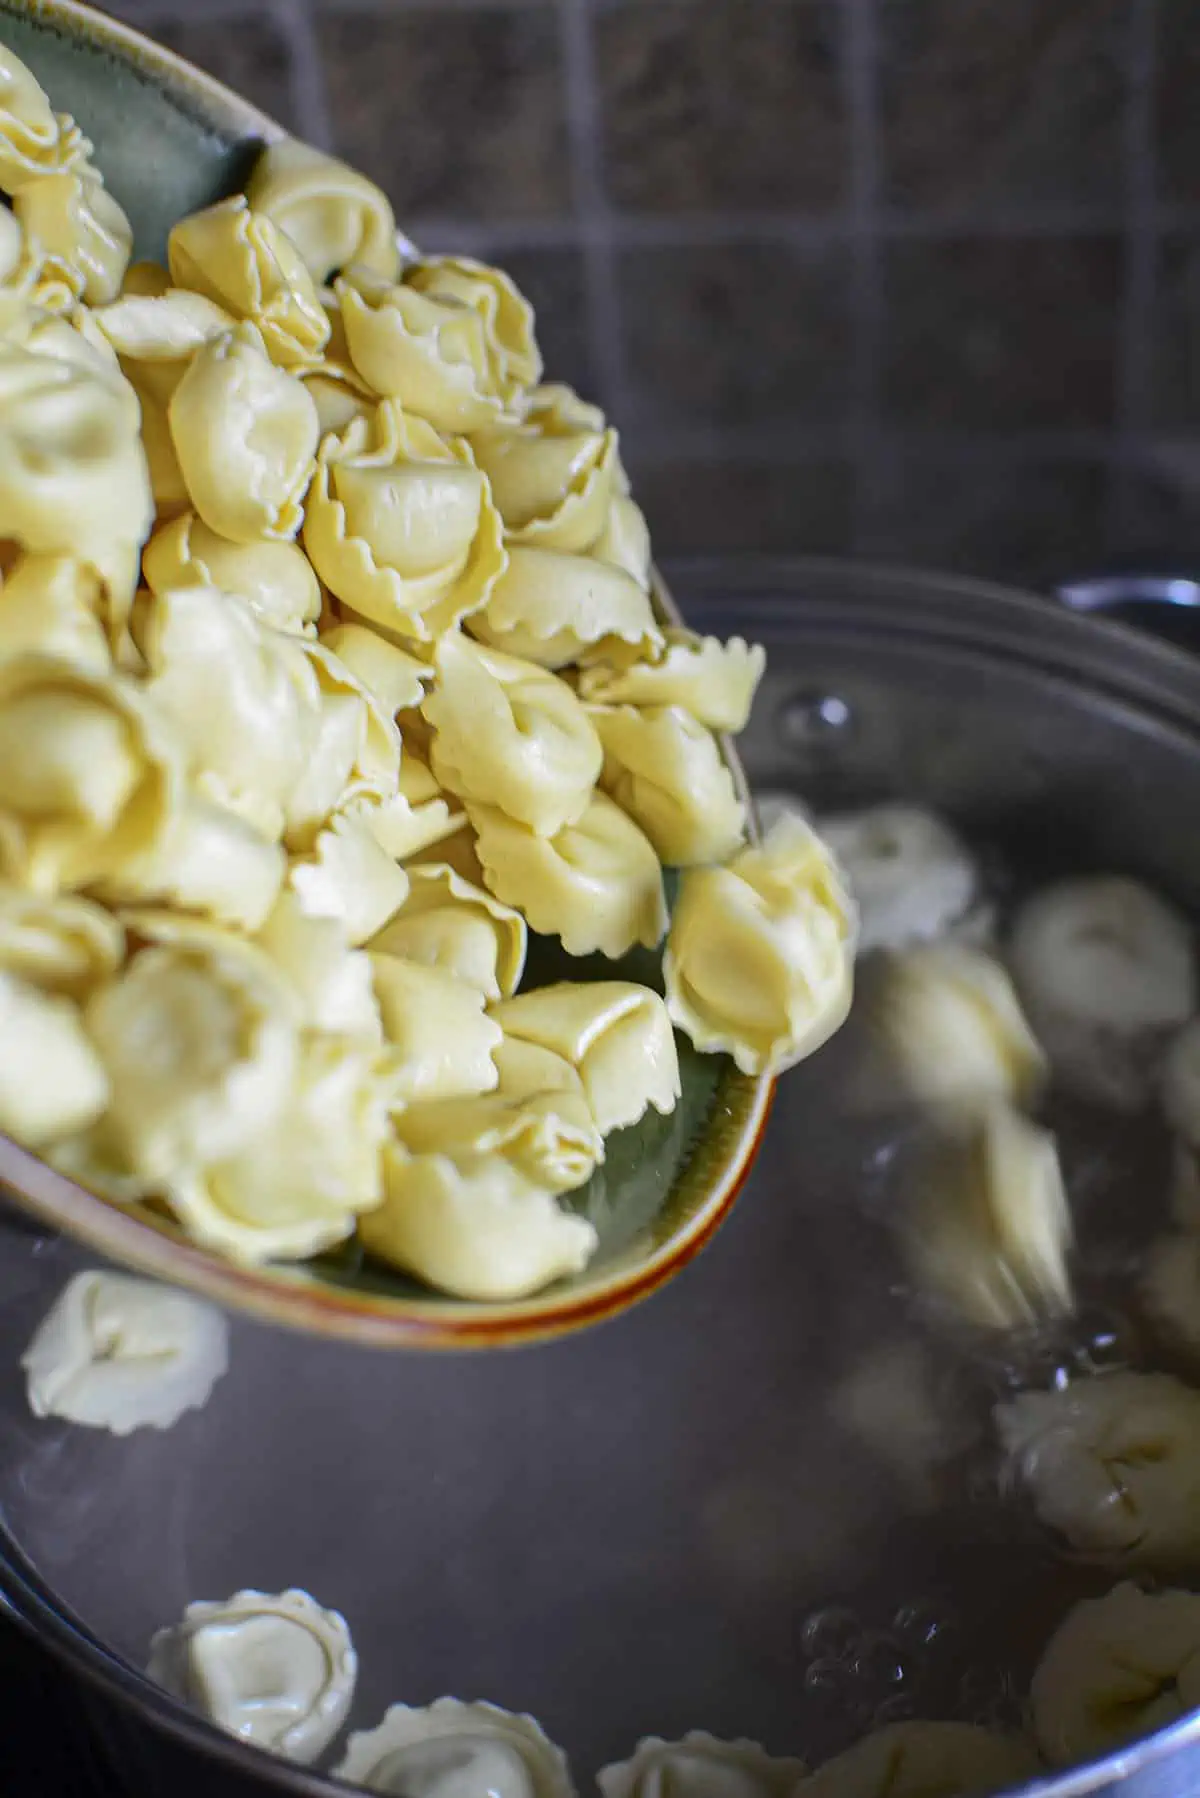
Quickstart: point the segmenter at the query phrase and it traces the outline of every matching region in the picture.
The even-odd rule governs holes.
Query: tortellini
[[[703,1051],[726,1050],[745,1074],[778,1073],[815,1051],[843,1023],[851,1004],[857,919],[854,904],[835,861],[814,831],[798,818],[784,817],[760,845],[743,848],[727,865],[684,872],[664,958],[667,1007],[672,1020]]]
[[[422,715],[433,728],[430,766],[442,785],[465,799],[489,804],[544,837],[554,837],[563,827],[578,824],[591,801],[604,758],[600,738],[578,700],[565,683],[532,664],[475,646],[463,637],[446,636],[435,654],[436,686],[422,704]]]
[[[408,895],[408,877],[376,839],[365,823],[351,816],[340,815],[318,835],[312,853],[294,858],[290,865],[287,879],[303,910],[315,917],[336,919],[342,926],[351,945],[357,948],[374,936],[396,913]]]
[[[91,1269],[74,1275],[44,1318],[21,1357],[30,1408],[36,1417],[55,1417],[122,1436],[140,1428],[169,1429],[187,1411],[203,1406],[228,1367],[228,1330],[223,1314],[207,1303],[151,1281]]]
[[[215,533],[235,542],[249,543],[263,537],[285,540],[295,537],[303,518],[302,502],[314,472],[319,430],[315,404],[302,383],[270,362],[261,337],[253,325],[242,325],[198,349],[171,395],[167,410],[171,439],[188,496],[200,517]]]
[[[124,959],[125,933],[118,919],[102,907],[80,896],[46,896],[0,881],[0,971],[46,990],[79,999],[113,974]]]
[[[472,633],[506,653],[552,669],[618,652],[633,657],[655,651],[662,643],[647,591],[622,569],[587,555],[576,556],[549,549],[514,543],[483,607],[469,620]]]
[[[96,882],[92,890],[108,904],[138,907],[168,905],[247,932],[257,930],[271,911],[285,876],[286,860],[283,850],[242,817],[198,793],[188,791],[174,805],[161,833],[141,850],[126,855],[113,870]]]
[[[878,948],[895,949],[939,937],[965,917],[975,898],[978,884],[977,870],[968,851],[939,816],[910,805],[889,805],[820,820],[822,833],[844,869],[860,910],[859,953]]]
[[[90,568],[66,556],[25,554],[4,577],[0,589],[0,657],[7,658],[26,654],[65,661],[102,676],[108,672],[111,662],[109,645],[100,619],[103,609],[98,576]]]
[[[8,49],[0,44],[0,191],[13,195],[30,180],[69,165],[84,154],[83,139],[71,119],[53,113],[49,99],[29,69]]]
[[[1064,1766],[1099,1757],[1132,1740],[1166,1727],[1200,1706],[1200,1596],[1177,1590],[1146,1591],[1131,1583],[1122,1583],[1103,1597],[1077,1603],[1051,1639],[1032,1677],[1031,1698],[1034,1727],[1041,1752],[1052,1765]]]
[[[648,989],[624,981],[579,984],[564,982],[521,994],[492,1007],[491,1015],[507,1035],[555,1053],[577,1070],[598,1128],[603,1135],[636,1122],[650,1106],[665,1114],[673,1111],[681,1090],[677,1053],[670,1021],[662,999]]]
[[[1170,1572],[1200,1565],[1200,1394],[1167,1375],[1113,1371],[1073,1383],[1061,1390],[1024,1394],[997,1409],[994,1417],[1001,1442],[1040,1517],[1079,1553],[1113,1566]]]
[[[319,1605],[306,1591],[291,1589],[277,1595],[244,1589],[225,1601],[198,1601],[188,1605],[181,1623],[156,1633],[151,1645],[148,1676],[196,1708],[228,1733],[299,1763],[313,1763],[335,1738],[349,1711],[357,1679],[357,1658],[344,1617]]]
[[[521,423],[509,429],[477,432],[471,441],[477,461],[490,481],[493,495],[511,540],[569,552],[591,550],[606,529],[614,496],[618,465],[616,432],[599,422],[588,424],[535,393]]]
[[[832,1759],[793,1788],[795,1798],[977,1798],[1004,1790],[1035,1775],[1038,1758],[1023,1739],[961,1722],[910,1721],[892,1724],[876,1731]]]
[[[681,707],[625,708],[591,708],[590,714],[604,749],[603,787],[646,834],[665,866],[691,866],[721,861],[733,854],[745,836],[745,810],[712,733]]]
[[[390,921],[370,943],[371,949],[444,970],[492,1000],[515,993],[524,967],[528,929],[520,912],[500,903],[482,888],[457,874],[450,865],[435,862],[407,868],[409,883],[407,896]]]
[[[922,1168],[906,1246],[916,1281],[969,1321],[985,1328],[1013,1328],[1041,1316],[1068,1312],[1072,1296],[1067,1260],[1072,1238],[1071,1217],[1054,1137],[1019,1114],[1002,1100],[993,1100],[960,1117],[952,1118]]]
[[[654,660],[590,664],[579,673],[579,691],[584,700],[607,705],[680,706],[700,723],[716,731],[736,732],[746,728],[755,691],[765,668],[765,651],[735,636],[726,642],[710,637],[702,639],[679,627],[666,630],[660,653]]]
[[[330,335],[330,325],[298,248],[269,216],[253,210],[244,195],[237,195],[181,220],[171,231],[167,245],[170,276],[177,287],[201,293],[233,315],[257,326],[270,359],[287,369],[318,362]]]
[[[390,405],[379,405],[370,417],[353,418],[343,434],[323,440],[305,515],[304,545],[316,571],[334,595],[357,615],[382,628],[428,644],[483,604],[506,563],[501,524],[485,477],[476,467],[466,441],[441,436],[431,425]]]
[[[882,967],[873,1020],[892,1069],[908,1093],[919,1102],[936,1107],[970,1106],[998,1098],[1024,1105],[1036,1095],[1045,1077],[1045,1060],[1004,967],[988,953],[962,944],[944,942],[892,952]]]
[[[398,1071],[397,1095],[405,1101],[447,1099],[486,1091],[498,1082],[492,1054],[501,1041],[502,1028],[484,1013],[484,992],[443,969],[387,954],[372,957],[375,986],[385,1035],[394,1048]]]
[[[247,186],[247,199],[255,211],[273,220],[294,244],[314,281],[321,284],[352,263],[393,279],[399,266],[394,215],[384,192],[351,167],[295,139],[286,138],[265,147]]]
[[[75,1002],[66,996],[42,991],[36,984],[0,971],[0,1131],[34,1149],[43,1148],[96,1122],[110,1101],[110,1086],[106,1069]]]
[[[42,248],[48,267],[59,274],[88,304],[97,305],[113,300],[119,292],[132,248],[132,229],[121,207],[107,190],[97,169],[82,160],[66,170],[35,178],[17,189],[13,209],[28,235]]]
[[[411,1798],[575,1798],[566,1759],[531,1716],[512,1714],[492,1705],[442,1698],[424,1709],[393,1704],[375,1729],[350,1735],[345,1756],[334,1771],[338,1778],[373,1791]]]
[[[143,572],[148,587],[160,596],[182,586],[200,586],[232,593],[245,600],[263,622],[283,631],[304,632],[315,625],[322,604],[319,584],[307,557],[295,542],[264,539],[251,543],[236,543],[218,536],[192,511],[160,526],[143,552]]]
[[[597,791],[576,823],[565,825],[552,836],[542,836],[494,807],[468,800],[467,807],[485,884],[498,898],[522,911],[532,929],[559,937],[569,954],[583,955],[596,951],[617,959],[637,943],[651,948],[661,940],[668,921],[661,867],[647,838],[610,799]]]
[[[802,1761],[772,1757],[756,1743],[746,1740],[722,1741],[702,1731],[694,1731],[673,1743],[654,1736],[641,1740],[629,1760],[603,1767],[596,1776],[602,1798],[787,1798],[806,1771]]]
[[[1131,880],[1109,876],[1062,882],[1037,894],[1017,913],[1009,952],[1015,978],[1032,1022],[1058,1076],[1081,1095],[1124,1110],[1138,1110],[1151,1094],[1158,1049],[1197,1009],[1197,983],[1190,931],[1185,920],[1151,890]]]

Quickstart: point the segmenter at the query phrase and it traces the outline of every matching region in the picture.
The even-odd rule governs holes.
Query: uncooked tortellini
[[[726,1050],[745,1074],[778,1073],[815,1051],[843,1023],[851,1004],[857,917],[837,866],[818,836],[798,818],[784,817],[758,846],[745,847],[725,866],[684,872],[664,958],[667,1005],[672,1019],[702,1051]]]
[[[255,212],[242,195],[236,195],[183,219],[173,227],[168,240],[168,263],[175,286],[201,293],[236,317],[256,325],[270,358],[284,368],[310,366],[320,359],[331,329],[299,250],[269,216]]]
[[[629,1760],[603,1767],[596,1776],[602,1798],[787,1798],[805,1771],[802,1761],[772,1757],[756,1743],[746,1740],[722,1741],[702,1731],[694,1731],[672,1743],[657,1737],[643,1738]]]
[[[1200,1394],[1167,1375],[1113,1371],[1044,1393],[1027,1393],[997,1408],[995,1419],[1000,1440],[1040,1517],[1078,1552],[1112,1566],[1168,1572],[1200,1565]]]
[[[794,1787],[794,1798],[977,1798],[1006,1789],[1035,1775],[1038,1763],[1030,1745],[1021,1739],[965,1723],[912,1721],[893,1724],[872,1733]]]
[[[369,946],[374,950],[445,970],[479,991],[489,1000],[512,996],[518,986],[525,962],[527,930],[521,914],[455,872],[450,865],[435,863],[408,867],[409,889],[403,904]]]
[[[234,593],[246,601],[264,622],[281,630],[299,632],[314,626],[321,610],[320,586],[307,558],[295,542],[264,539],[251,543],[236,543],[218,536],[192,511],[160,526],[143,553],[143,571],[148,587],[160,596],[179,586],[202,586]]]
[[[5,575],[0,590],[0,657],[7,658],[28,654],[66,661],[100,675],[107,673],[112,662],[101,618],[103,611],[99,578],[89,567],[66,556],[24,554]]]
[[[1021,1105],[1035,1096],[1044,1078],[1045,1060],[1003,966],[986,952],[951,942],[913,947],[890,954],[882,969],[873,1018],[891,1067],[911,1097],[930,1106],[968,1106],[994,1098],[1008,1098]]]
[[[303,518],[302,503],[313,473],[319,430],[315,405],[302,383],[270,362],[256,328],[245,325],[206,344],[196,353],[171,395],[168,407],[170,434],[187,492],[202,520],[218,535],[246,544],[262,537],[294,538]]]
[[[662,1000],[648,989],[626,982],[563,983],[520,994],[492,1008],[491,1016],[509,1036],[554,1052],[578,1071],[598,1128],[602,1134],[632,1124],[651,1106],[663,1114],[673,1111],[681,1090],[677,1055],[670,1020]]]
[[[370,417],[353,418],[342,435],[324,439],[305,516],[304,544],[317,572],[334,595],[361,618],[420,642],[430,642],[482,605],[506,562],[501,525],[486,482],[464,440],[443,437],[423,419],[407,416],[394,406],[380,405]]]
[[[30,180],[68,165],[84,154],[82,136],[69,118],[53,113],[50,101],[31,71],[8,49],[0,44],[0,191],[12,195]]]
[[[356,1684],[357,1658],[345,1620],[338,1612],[322,1608],[307,1592],[295,1588],[276,1595],[246,1589],[223,1601],[198,1601],[188,1605],[181,1623],[157,1633],[152,1642],[148,1674],[232,1735],[300,1763],[314,1762],[336,1735],[348,1713]]]
[[[521,423],[508,429],[479,432],[471,440],[477,461],[488,477],[510,540],[571,552],[591,550],[605,531],[614,496],[618,465],[616,433],[599,422],[591,426],[542,397],[536,393]]]
[[[553,669],[615,653],[633,657],[655,651],[662,642],[647,592],[624,570],[586,555],[570,555],[551,549],[514,544],[483,608],[469,621],[472,633],[509,654]]]
[[[501,1039],[501,1027],[484,1013],[484,992],[444,969],[389,954],[377,954],[372,958],[375,986],[384,1032],[393,1047],[397,1073],[397,1096],[407,1102],[453,1098],[488,1091],[498,1080],[492,1056]]]
[[[350,1736],[345,1756],[335,1770],[337,1777],[376,1792],[396,1794],[408,1798],[574,1798],[565,1756],[547,1737],[532,1717],[515,1715],[485,1703],[465,1703],[446,1697],[424,1709],[393,1705],[375,1729]]]
[[[467,808],[486,885],[498,898],[522,911],[531,927],[544,935],[558,935],[569,954],[584,955],[597,950],[618,959],[637,943],[651,948],[660,941],[668,923],[661,867],[647,838],[606,795],[594,793],[577,823],[565,825],[552,836],[541,836],[493,806],[468,801]]]
[[[1099,1757],[1132,1740],[1164,1728],[1200,1706],[1200,1596],[1174,1589],[1147,1593],[1132,1583],[1122,1583],[1103,1597],[1077,1603],[1051,1639],[1032,1677],[1031,1698],[1034,1727],[1041,1752],[1053,1765],[1066,1766]]]
[[[90,1126],[101,1116],[111,1096],[106,1069],[86,1029],[77,1004],[66,996],[42,991],[36,984],[0,971],[0,1130],[32,1149],[41,1149]]]
[[[609,705],[680,706],[702,724],[713,730],[735,732],[746,728],[753,697],[765,665],[765,651],[735,636],[724,643],[713,637],[700,638],[681,628],[669,628],[664,634],[662,650],[656,659],[611,665],[600,661],[581,670],[578,689],[585,700]]]
[[[29,236],[38,243],[51,270],[62,275],[71,288],[92,306],[111,301],[118,295],[132,248],[132,229],[121,207],[105,187],[99,171],[84,161],[62,171],[33,179],[18,190],[14,200],[14,211]]]
[[[735,851],[745,835],[745,811],[713,734],[680,707],[591,709],[590,714],[605,751],[602,785],[643,830],[665,865],[688,866],[723,861]]]
[[[507,816],[546,837],[580,821],[589,804],[602,764],[602,747],[594,726],[568,685],[535,665],[478,647],[461,636],[447,635],[439,645],[435,659],[437,682],[421,709],[432,729],[431,768],[442,785],[464,798],[495,806]]]
[[[1010,959],[1017,985],[1032,1023],[1057,1075],[1082,1095],[1125,1110],[1137,1110],[1151,1094],[1159,1052],[1171,1034],[1197,1010],[1197,985],[1190,931],[1186,921],[1150,889],[1124,878],[1098,877],[1063,882],[1035,895],[1018,913],[1012,932]]]
[[[247,185],[247,197],[254,210],[273,220],[295,245],[315,283],[324,284],[335,273],[354,263],[392,280],[399,266],[394,215],[384,192],[347,165],[298,140],[286,138],[266,146]]]
[[[228,1330],[223,1314],[207,1303],[154,1282],[93,1269],[73,1276],[45,1317],[21,1357],[30,1408],[37,1417],[51,1416],[123,1436],[140,1427],[169,1428],[187,1411],[202,1406],[228,1365]]]

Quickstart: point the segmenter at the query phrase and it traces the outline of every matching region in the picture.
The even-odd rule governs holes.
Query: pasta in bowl
[[[26,1205],[119,1263],[303,1328],[382,1343],[483,1344],[557,1333],[607,1315],[657,1286],[703,1245],[732,1203],[763,1128],[773,1080],[837,1030],[850,1004],[857,912],[834,858],[814,831],[791,820],[759,842],[729,733],[744,725],[764,660],[753,646],[690,635],[657,577],[616,431],[597,408],[545,377],[532,308],[502,270],[412,248],[374,185],[200,82],[241,165],[156,206],[118,158],[111,168],[29,65],[0,47],[0,222],[0,739],[11,775],[0,803],[0,902],[15,926],[0,955],[9,1022],[0,1031],[0,1175]]]

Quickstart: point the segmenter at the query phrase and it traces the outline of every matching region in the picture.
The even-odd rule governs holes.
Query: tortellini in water
[[[667,1007],[672,1020],[703,1051],[726,1050],[745,1074],[779,1073],[816,1050],[844,1021],[851,1004],[857,921],[855,907],[835,861],[816,833],[798,817],[784,817],[758,846],[743,849],[722,867],[686,870],[682,878],[664,959]]]
[[[546,837],[580,821],[591,800],[604,755],[595,727],[567,684],[530,663],[478,647],[462,637],[447,636],[438,647],[435,659],[437,682],[421,709],[432,729],[431,766],[440,783],[463,798],[495,806],[507,816]]]
[[[1118,1567],[1176,1572],[1200,1564],[1200,1394],[1168,1375],[1113,1371],[1073,1383],[1061,1390],[1024,1394],[995,1410],[995,1424],[1003,1447],[1042,1520],[1082,1555]]]
[[[442,1698],[424,1709],[393,1704],[376,1729],[351,1735],[344,1758],[335,1770],[337,1777],[375,1792],[396,1794],[408,1798],[574,1798],[566,1757],[547,1737],[532,1717],[512,1714],[492,1705]]]
[[[602,785],[645,833],[665,865],[684,867],[722,861],[736,850],[745,836],[745,810],[712,733],[679,707],[658,707],[641,710],[629,707],[591,708],[590,714],[603,746],[605,758]]]
[[[255,211],[274,221],[294,244],[314,281],[321,285],[352,263],[392,280],[400,265],[394,217],[388,200],[380,189],[346,164],[295,139],[286,138],[265,147],[247,186],[247,199]]]
[[[140,1428],[169,1429],[188,1411],[203,1406],[228,1365],[228,1330],[223,1314],[207,1303],[152,1281],[91,1269],[74,1275],[47,1313],[21,1357],[30,1408],[37,1417],[55,1417],[122,1436]]]
[[[506,653],[554,669],[618,651],[633,657],[657,650],[662,641],[647,591],[622,569],[587,555],[576,556],[549,549],[514,543],[483,607],[469,620],[472,633]]]
[[[427,644],[482,606],[506,563],[501,524],[486,481],[464,440],[443,437],[429,423],[382,404],[368,417],[353,418],[343,434],[323,440],[305,515],[304,544],[316,570],[331,592],[357,615],[382,628]]]
[[[1031,1746],[1021,1738],[959,1722],[906,1721],[881,1728],[830,1761],[794,1787],[794,1798],[981,1798],[1034,1776],[1039,1766]]]
[[[151,1646],[148,1676],[196,1708],[228,1733],[299,1763],[313,1763],[334,1739],[349,1712],[357,1677],[357,1658],[344,1617],[319,1605],[307,1592],[292,1588],[278,1595],[245,1589],[224,1601],[198,1601],[188,1605],[181,1623],[156,1633]]]
[[[748,1740],[722,1741],[702,1731],[694,1731],[673,1743],[654,1736],[641,1740],[629,1760],[603,1767],[596,1776],[602,1798],[787,1798],[806,1769],[800,1760],[772,1757],[756,1743]]]
[[[1161,1086],[1163,1107],[1167,1120],[1184,1145],[1193,1151],[1200,1146],[1200,1019],[1192,1019],[1177,1035],[1171,1045],[1163,1065]]]
[[[1019,912],[1011,932],[1010,959],[1019,992],[1057,1075],[1081,1095],[1124,1110],[1138,1110],[1151,1095],[1158,1052],[1197,1009],[1197,983],[1191,936],[1187,922],[1151,890],[1129,879],[1097,877],[1063,882],[1033,896]]]
[[[860,911],[859,953],[878,948],[898,948],[939,937],[965,917],[977,894],[978,876],[970,854],[940,817],[914,806],[892,805],[822,819],[819,828],[844,869]]]
[[[1054,1137],[1019,1114],[1002,1100],[993,1100],[966,1114],[943,1120],[942,1132],[918,1168],[919,1183],[907,1229],[907,1256],[917,1283],[967,1320],[983,1328],[1014,1328],[1040,1317],[1070,1311],[1072,1294],[1067,1262],[1072,1239],[1071,1217]]]
[[[577,1070],[598,1128],[602,1134],[635,1123],[651,1105],[665,1115],[673,1110],[681,1092],[678,1059],[670,1020],[664,1002],[651,990],[630,983],[613,981],[582,984],[563,982],[523,994],[492,1007],[491,1015],[507,1035],[553,1052]]]
[[[962,944],[946,942],[892,952],[880,972],[880,984],[875,996],[874,1021],[888,1064],[913,1099],[932,1107],[971,1106],[1000,1097],[1024,1105],[1036,1095],[1045,1077],[1045,1059],[1003,965],[987,953]]]
[[[1050,1640],[1032,1677],[1031,1696],[1033,1722],[1040,1751],[1052,1765],[1065,1766],[1099,1757],[1128,1742],[1164,1728],[1200,1706],[1200,1595],[1174,1590],[1148,1592],[1129,1582],[1120,1584],[1103,1597],[1077,1603]]]

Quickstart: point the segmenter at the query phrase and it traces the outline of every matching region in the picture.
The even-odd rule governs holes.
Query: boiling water
[[[533,1711],[569,1752],[580,1780],[651,1732],[673,1737],[697,1727],[819,1759],[883,1721],[914,1715],[1015,1723],[1038,1651],[1069,1604],[1111,1582],[1062,1556],[1003,1477],[991,1426],[993,1404],[1017,1390],[1060,1384],[1110,1365],[1155,1365],[1136,1307],[1137,1258],[1165,1216],[1168,1141],[1153,1119],[1120,1120],[1053,1098],[1046,1115],[1058,1132],[1078,1229],[1076,1317],[1052,1329],[1002,1336],[973,1333],[908,1287],[901,1253],[903,1188],[920,1141],[911,1117],[871,1102],[860,1011],[837,1040],[782,1082],[763,1160],[714,1247],[666,1292],[597,1332],[563,1343],[491,1357],[381,1356],[231,1321],[231,1367],[203,1412],[123,1440],[29,1417],[16,1358],[37,1321],[82,1256],[69,1244],[13,1235],[0,1266],[0,1501],[12,1540],[69,1610],[135,1665],[144,1665],[150,1636],[196,1598],[299,1585],[347,1615],[361,1658],[353,1726],[370,1726],[393,1700],[424,1703],[446,1692]],[[1004,907],[1016,883],[992,857],[992,897]]]

